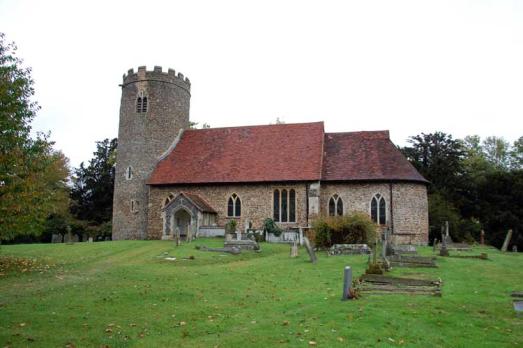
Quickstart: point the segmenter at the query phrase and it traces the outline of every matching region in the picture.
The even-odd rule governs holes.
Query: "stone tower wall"
[[[159,159],[169,147],[182,129],[187,129],[189,125],[190,91],[190,81],[181,74],[171,69],[166,72],[162,72],[162,68],[156,66],[153,71],[147,71],[145,67],[139,67],[137,72],[130,70],[123,78],[119,128],[113,211],[113,239],[146,239],[148,199],[148,189],[145,183]],[[144,114],[137,112],[137,98],[141,92],[147,99],[147,110]],[[132,171],[132,178],[128,180],[126,175],[129,166]],[[135,201],[135,212],[131,211],[131,201]]]

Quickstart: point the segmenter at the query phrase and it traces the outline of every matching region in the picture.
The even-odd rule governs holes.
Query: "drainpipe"
[[[306,218],[307,228],[310,224],[309,223],[309,184],[306,183],[305,185],[306,193]]]
[[[394,225],[393,206],[393,186],[392,182],[389,183],[390,197],[390,220],[391,234],[395,233],[394,232]]]

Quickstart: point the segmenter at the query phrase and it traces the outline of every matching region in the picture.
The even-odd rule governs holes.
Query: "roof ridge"
[[[269,127],[274,126],[272,127],[281,126],[286,126],[307,125],[313,125],[320,124],[324,125],[324,121],[318,121],[314,122],[310,122],[290,123],[268,124],[249,125],[243,126],[235,126],[215,127],[198,129],[192,128],[187,129],[184,131],[207,131],[211,130],[228,129],[235,129],[250,128],[265,127]]]

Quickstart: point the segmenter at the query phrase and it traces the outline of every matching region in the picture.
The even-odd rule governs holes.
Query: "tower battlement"
[[[168,83],[174,84],[190,92],[191,83],[189,79],[179,72],[176,74],[175,70],[170,68],[165,72],[163,71],[161,66],[154,66],[154,70],[147,70],[146,66],[140,66],[136,72],[132,68],[128,70],[127,74],[123,74],[123,82],[122,86],[142,81],[149,81],[149,80]]]

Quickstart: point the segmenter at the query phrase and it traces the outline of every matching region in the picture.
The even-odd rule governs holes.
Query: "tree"
[[[482,147],[486,157],[488,161],[501,170],[505,170],[508,169],[510,162],[510,145],[504,138],[500,137],[492,136],[488,136],[483,142]]]
[[[4,34],[0,34],[0,241],[12,239],[20,235],[33,235],[38,234],[43,230],[46,219],[48,215],[61,209],[68,204],[58,204],[62,202],[67,202],[67,178],[69,173],[67,159],[59,152],[54,151],[52,147],[53,143],[48,140],[49,135],[38,134],[34,140],[30,135],[31,123],[40,107],[32,99],[34,94],[33,81],[31,77],[31,69],[22,67],[23,61],[16,56],[16,46],[12,43],[6,43]]]
[[[73,186],[71,192],[71,212],[76,219],[87,221],[91,224],[99,226],[110,221],[112,217],[112,212],[114,185],[117,140],[116,138],[111,140],[107,139],[96,142],[96,150],[93,154],[94,156],[89,162],[87,168],[82,161],[79,168],[75,169],[73,179]]]
[[[514,233],[512,239],[513,243],[518,245],[519,250],[523,249],[523,170],[515,170],[508,172],[497,171],[488,175],[487,180],[478,187],[481,210],[481,221],[483,226],[487,232],[487,240],[492,244],[500,248],[508,229],[513,229]]]
[[[450,201],[454,204],[456,208],[460,209],[467,204],[467,185],[468,179],[463,160],[466,155],[466,150],[462,141],[454,139],[449,135],[442,132],[437,132],[429,134],[424,133],[409,138],[410,147],[405,147],[400,149],[407,158],[426,179],[430,181],[429,190],[429,194],[437,192],[441,194],[445,199]]]
[[[511,168],[514,169],[523,169],[523,136],[514,142],[510,152],[510,156]]]

